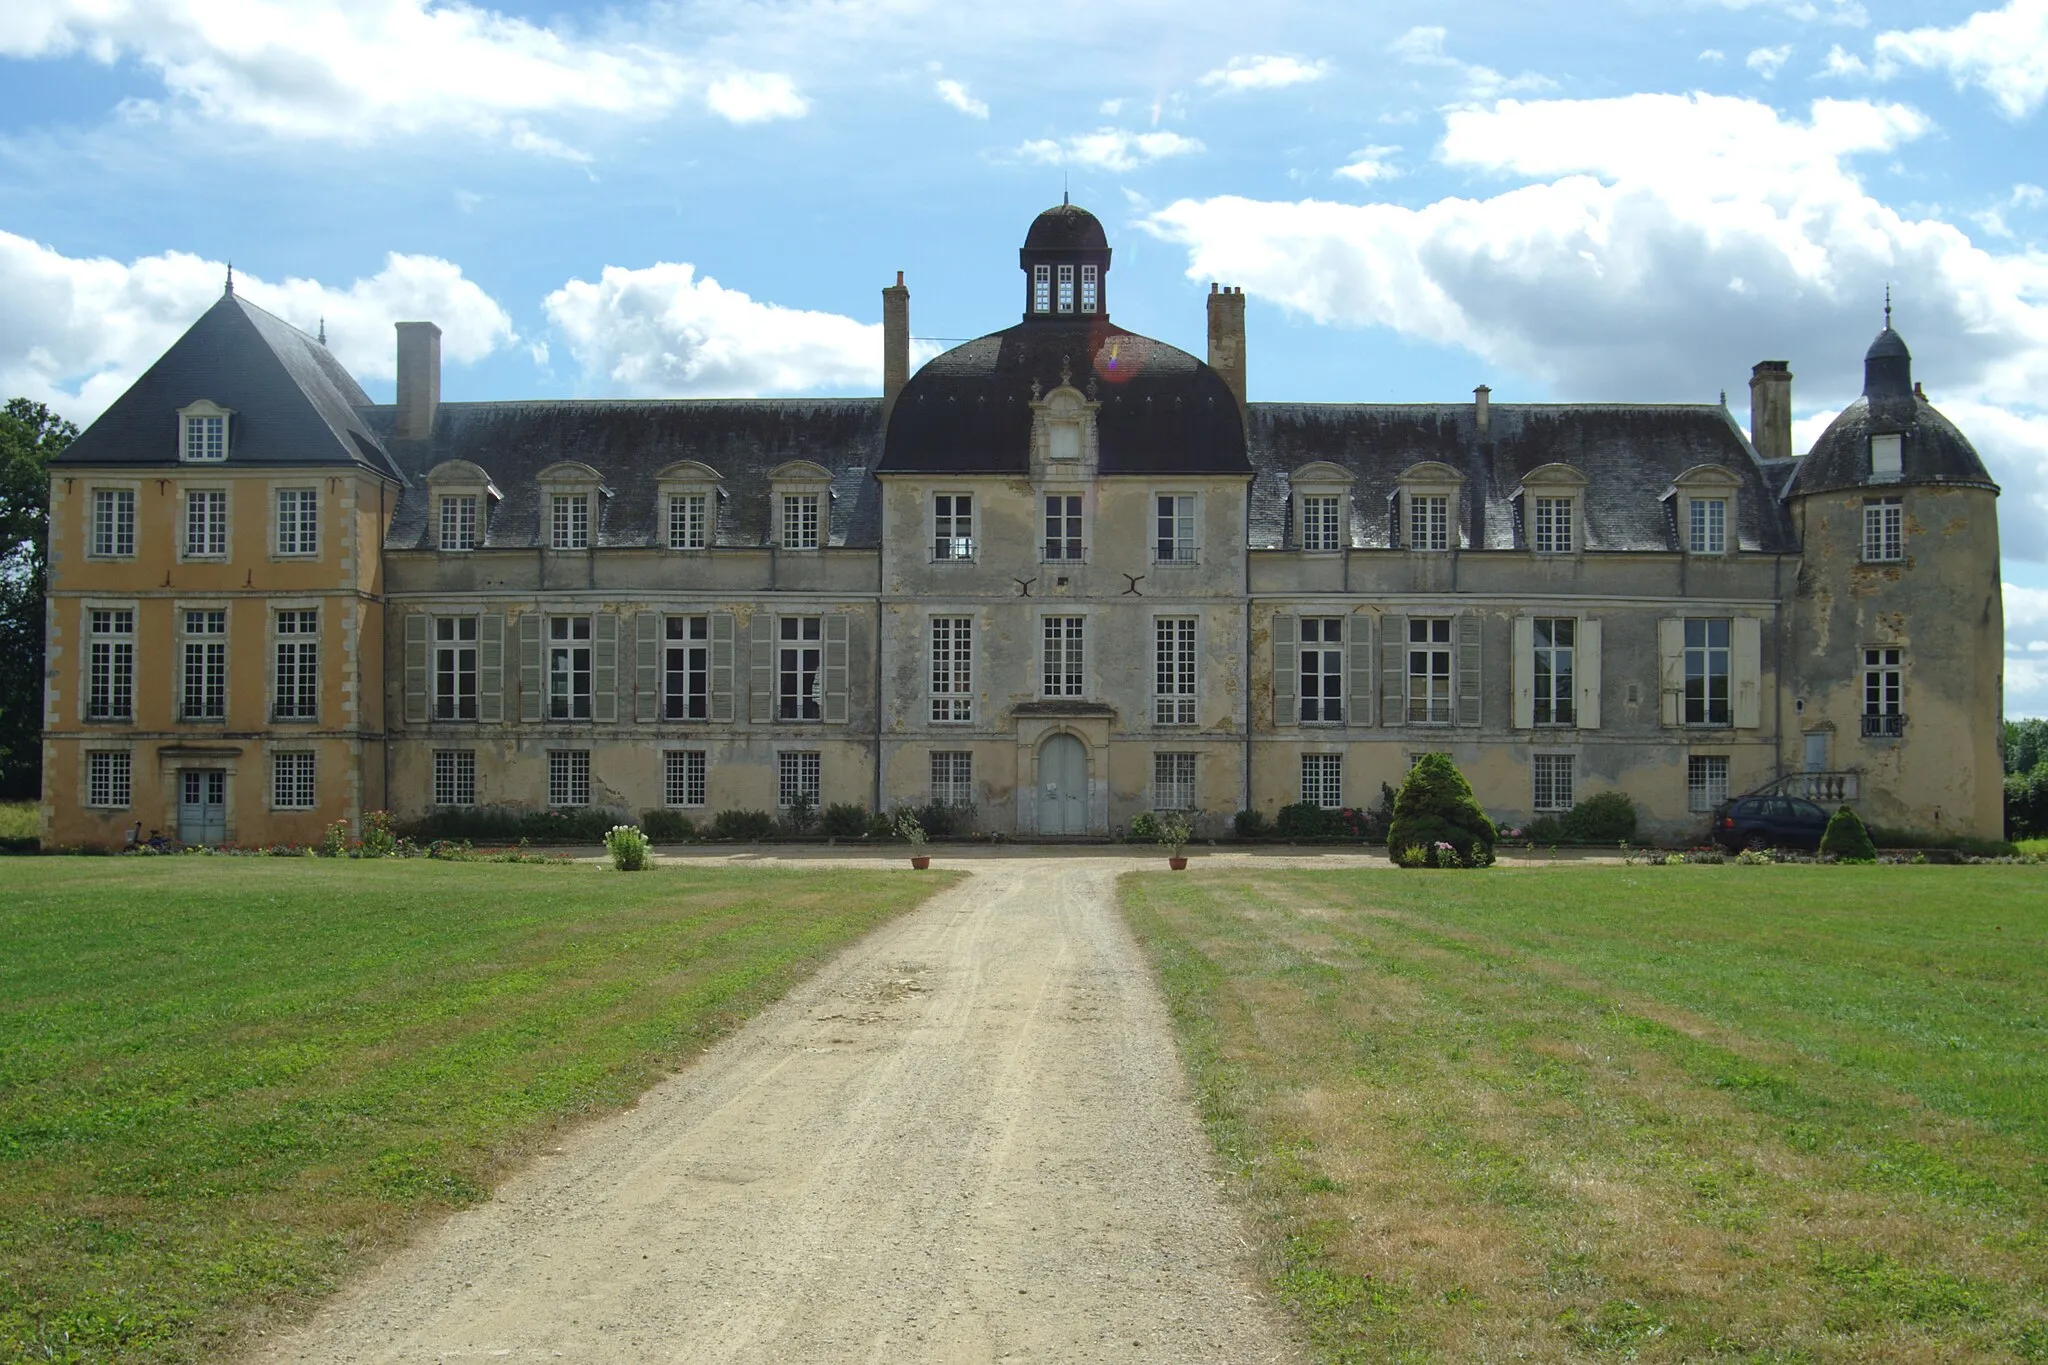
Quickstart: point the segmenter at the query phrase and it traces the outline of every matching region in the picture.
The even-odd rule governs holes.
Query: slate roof
[[[593,543],[600,547],[662,544],[657,477],[666,467],[683,460],[700,461],[724,476],[713,543],[722,546],[764,545],[770,523],[770,471],[783,463],[807,459],[833,471],[827,536],[832,546],[875,546],[879,536],[879,487],[869,473],[880,453],[880,399],[782,400],[585,400],[443,403],[430,440],[390,439],[397,409],[388,405],[367,409],[367,418],[385,438],[409,480],[384,543],[392,549],[432,547],[427,473],[445,460],[466,460],[485,469],[504,496],[488,517],[485,547],[532,546],[542,542],[540,472],[558,461],[574,460],[596,468],[611,496],[602,499]]]
[[[363,415],[371,400],[323,344],[237,295],[225,294],[56,459],[62,465],[131,466],[178,464],[178,410],[205,398],[231,410],[227,466],[363,466],[395,479],[399,470]]]
[[[1352,474],[1350,543],[1357,548],[1389,548],[1394,544],[1392,500],[1400,473],[1418,463],[1437,460],[1464,475],[1468,514],[1463,528],[1472,549],[1521,548],[1517,491],[1525,475],[1547,463],[1567,463],[1586,477],[1582,542],[1589,551],[1677,549],[1675,509],[1666,495],[1675,477],[1697,465],[1717,465],[1738,476],[1736,540],[1743,551],[1796,551],[1795,538],[1773,482],[1728,411],[1721,405],[1491,404],[1487,436],[1480,438],[1473,404],[1405,405],[1251,403],[1250,452],[1256,472],[1251,495],[1249,544],[1254,548],[1280,548],[1297,543],[1291,521],[1293,471],[1315,460],[1337,464]]]
[[[1832,422],[1800,464],[1787,494],[1802,494],[1871,486],[1869,444],[1873,434],[1903,434],[1901,476],[1886,484],[1949,484],[1998,489],[1970,442],[1918,392],[1911,380],[1911,356],[1902,338],[1888,324],[1865,353],[1865,391]]]
[[[1028,231],[1023,250],[1027,252],[1048,251],[1109,252],[1105,229],[1092,213],[1068,202],[1045,210],[1035,219]]]

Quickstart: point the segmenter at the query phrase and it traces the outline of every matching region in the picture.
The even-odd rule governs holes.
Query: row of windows
[[[274,810],[312,810],[317,805],[316,755],[309,751],[281,751],[271,754],[270,804]],[[131,806],[133,798],[133,756],[128,750],[98,750],[88,751],[86,805],[97,808],[122,809]],[[224,774],[218,771],[188,771],[184,773],[185,800],[189,803],[208,801],[217,806],[224,803]]]
[[[1092,314],[1098,313],[1100,302],[1100,283],[1097,265],[1039,264],[1032,269],[1032,308],[1035,313],[1074,314]]]
[[[791,550],[816,550],[827,542],[828,500],[821,492],[783,493],[778,499],[777,546]],[[476,493],[444,493],[438,496],[437,545],[445,553],[477,550],[487,531],[488,504]],[[669,494],[663,521],[666,547],[674,551],[709,549],[714,526],[713,494],[703,492]],[[596,521],[595,493],[550,493],[547,502],[548,548],[559,551],[590,550]]]
[[[229,495],[226,489],[184,489],[182,495],[180,554],[183,559],[225,559],[229,553]],[[93,489],[89,536],[89,554],[96,558],[131,558],[137,553],[136,492],[129,488]],[[315,558],[320,553],[319,493],[313,488],[275,489],[272,550],[279,557]]]
[[[1576,803],[1576,756],[1568,753],[1536,753],[1531,760],[1531,808],[1540,814],[1567,811]],[[1712,812],[1729,798],[1729,758],[1724,755],[1689,755],[1687,762],[1688,810],[1695,812]],[[1329,810],[1342,807],[1343,779],[1343,754],[1302,754],[1300,760],[1300,800]],[[1192,786],[1192,755],[1187,755],[1189,782]],[[1411,755],[1411,764],[1423,755]]]
[[[177,664],[174,680],[177,717],[190,721],[223,721],[227,715],[227,612],[220,609],[196,609],[180,612]],[[86,657],[86,719],[108,721],[133,720],[136,690],[135,610],[128,608],[93,608],[88,613],[88,647]],[[312,721],[318,718],[319,666],[319,613],[317,609],[285,609],[273,613],[270,716],[279,721]]]

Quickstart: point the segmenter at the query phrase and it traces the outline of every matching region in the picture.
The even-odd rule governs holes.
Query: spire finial
[[[234,281],[232,263],[229,259],[226,269],[225,294],[231,297],[234,293]]]
[[[1063,207],[1070,206],[1071,203],[1067,172],[1063,171]]]
[[[323,347],[327,345],[327,340],[324,323],[324,315],[320,318],[317,341]]]
[[[1888,331],[1892,324],[1892,310],[1891,287],[1887,281],[1885,292],[1885,326]]]

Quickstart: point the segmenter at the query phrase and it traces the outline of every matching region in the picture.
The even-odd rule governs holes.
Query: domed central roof
[[[1070,203],[1064,203],[1041,212],[1031,225],[1024,246],[1026,251],[1108,251],[1107,235],[1100,222],[1091,212]]]
[[[1865,360],[1901,358],[1910,359],[1910,353],[1901,335],[1888,324],[1876,338],[1866,352]]]

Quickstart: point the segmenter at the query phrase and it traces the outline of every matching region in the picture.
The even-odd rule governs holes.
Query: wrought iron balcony
[[[1866,714],[1861,719],[1861,735],[1867,738],[1874,737],[1897,738],[1903,736],[1906,718],[1902,713],[1891,714]]]

